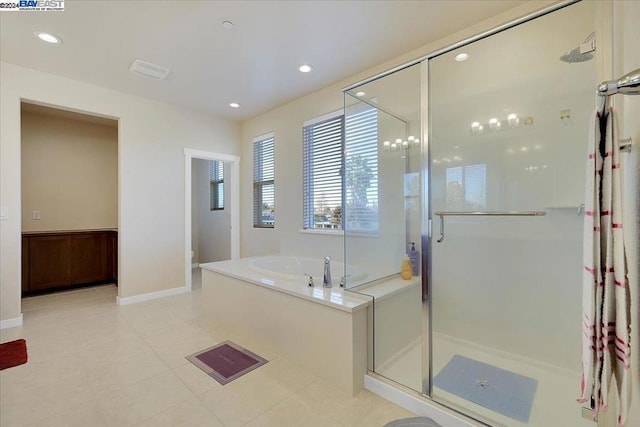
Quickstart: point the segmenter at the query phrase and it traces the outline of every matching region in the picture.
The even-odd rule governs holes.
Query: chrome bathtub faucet
[[[323,287],[326,288],[331,288],[332,286],[330,269],[330,265],[331,257],[327,256],[324,259],[324,264],[323,283]]]

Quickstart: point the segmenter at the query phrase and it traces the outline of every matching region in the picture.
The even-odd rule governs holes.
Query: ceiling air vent
[[[169,74],[170,70],[164,67],[151,63],[137,59],[131,65],[129,70],[133,73],[141,76],[147,78],[157,80],[162,80]]]

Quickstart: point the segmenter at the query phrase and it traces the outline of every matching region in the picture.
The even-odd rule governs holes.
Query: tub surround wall
[[[421,277],[415,277],[408,281],[397,276],[383,283],[377,284],[360,291],[374,297],[374,325],[375,337],[373,341],[375,358],[375,372],[385,375],[390,367],[397,359],[402,357],[415,346],[419,344],[422,337],[421,324],[422,307],[421,290]],[[416,376],[415,382],[422,384],[421,377]],[[389,375],[392,380],[402,382],[399,378]]]
[[[210,263],[200,264],[201,269],[224,275],[250,283],[254,285],[298,298],[305,299],[317,304],[324,305],[331,308],[349,313],[360,310],[368,304],[370,300],[368,296],[352,292],[346,292],[335,283],[332,288],[323,288],[321,281],[313,287],[308,286],[306,277],[294,278],[296,277],[284,278],[286,275],[269,274],[254,270],[250,265],[253,260],[262,257],[251,257]],[[318,262],[320,266],[322,262],[320,258]]]
[[[266,277],[250,272],[247,259],[203,264],[202,282],[204,303],[213,317],[251,335],[253,339],[257,340],[289,360],[350,395],[354,395],[362,389],[366,367],[367,343],[367,308],[370,299],[336,288],[324,289],[320,287],[309,288],[305,282],[295,283]]]

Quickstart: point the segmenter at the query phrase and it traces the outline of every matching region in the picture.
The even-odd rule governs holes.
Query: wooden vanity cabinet
[[[22,234],[22,288],[23,294],[42,292],[49,290],[112,282],[117,282],[117,230],[83,230],[81,231],[31,232]]]

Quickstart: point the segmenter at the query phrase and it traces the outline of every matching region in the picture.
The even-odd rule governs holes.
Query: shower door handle
[[[437,242],[440,243],[444,241],[444,215],[439,215],[440,219],[440,236],[438,240],[437,238]],[[438,214],[437,212],[436,214]]]
[[[440,238],[436,240],[439,244],[444,241],[444,217],[447,216],[545,216],[547,211],[439,211],[434,214],[440,217]]]

